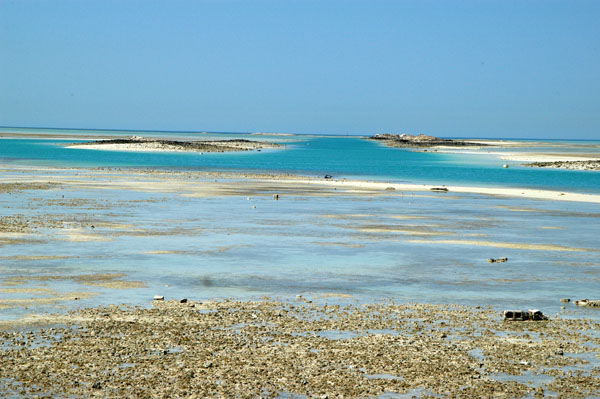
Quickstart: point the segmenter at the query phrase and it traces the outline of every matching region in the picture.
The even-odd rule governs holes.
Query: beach
[[[456,149],[456,147],[440,146],[436,147],[436,151],[450,153],[471,154],[475,155],[486,153],[498,158],[498,159],[517,162],[525,166],[532,167],[595,171],[600,170],[598,163],[600,162],[600,157],[597,144],[589,145],[578,143],[568,145],[562,144],[543,142],[524,142],[505,140],[470,140],[469,142],[473,144],[478,144],[491,147],[493,151],[484,147],[460,149]],[[541,147],[537,150],[532,152],[532,148]],[[519,148],[522,151],[514,151]]]

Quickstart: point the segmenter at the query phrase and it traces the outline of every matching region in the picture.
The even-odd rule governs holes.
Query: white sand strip
[[[535,189],[482,187],[460,186],[444,186],[451,193],[465,193],[528,198],[532,199],[600,203],[600,195],[596,194],[587,194]],[[402,184],[379,182],[358,181],[350,180],[343,181],[337,180],[277,180],[281,182],[321,185],[350,189],[384,190],[389,187],[393,188],[397,191],[431,191],[432,188],[441,186],[408,184]],[[446,193],[439,193],[440,196]]]

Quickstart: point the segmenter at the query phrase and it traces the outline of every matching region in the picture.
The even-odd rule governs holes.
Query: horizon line
[[[135,132],[164,133],[176,133],[219,134],[255,134],[257,133],[279,135],[280,134],[300,136],[342,136],[367,137],[377,134],[385,134],[385,132],[366,134],[340,133],[341,134],[331,133],[301,133],[279,132],[270,132],[258,131],[254,132],[244,131],[220,131],[198,130],[166,130],[144,129],[98,128],[66,127],[32,126],[0,126],[0,129],[23,129],[42,130],[46,129],[51,130],[83,131],[102,132]],[[579,141],[600,141],[600,139],[555,138],[508,137],[499,137],[479,136],[475,137],[463,136],[439,136],[440,138],[455,139],[478,139],[501,140],[546,140]],[[389,134],[403,134],[401,133],[386,133]]]

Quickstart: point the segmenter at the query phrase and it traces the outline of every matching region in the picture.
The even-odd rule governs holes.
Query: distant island
[[[66,148],[90,149],[120,151],[157,152],[226,152],[260,150],[266,148],[280,148],[284,146],[276,143],[260,141],[255,141],[243,139],[217,140],[193,141],[186,141],[146,138],[138,136],[132,136],[127,138],[110,139],[68,144]]]
[[[445,139],[435,137],[422,134],[415,135],[405,134],[395,134],[384,133],[365,138],[369,140],[380,141],[390,147],[411,148],[418,148],[440,146],[465,147],[466,146],[485,146],[487,145],[479,142],[471,142],[463,140]]]

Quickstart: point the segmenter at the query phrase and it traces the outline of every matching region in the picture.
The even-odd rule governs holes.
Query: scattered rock
[[[188,299],[186,298],[181,299],[179,302],[182,303],[187,303],[188,301]]]
[[[581,306],[594,307],[600,307],[600,300],[596,300],[582,299],[584,300],[579,300],[575,301],[575,305]]]
[[[431,190],[429,191],[440,192],[448,192],[448,189],[445,187],[433,187],[429,189]]]
[[[391,392],[418,396],[468,398],[486,397],[503,398],[531,397],[538,385],[554,396],[573,398],[595,396],[600,378],[597,373],[565,375],[565,367],[586,367],[587,359],[568,355],[575,353],[593,353],[599,340],[588,331],[599,331],[600,322],[587,318],[557,318],[550,323],[503,322],[498,312],[485,306],[379,303],[362,305],[316,304],[280,300],[244,301],[229,299],[225,301],[206,301],[193,308],[180,305],[178,300],[166,301],[154,307],[113,306],[78,310],[68,315],[59,315],[65,327],[36,329],[34,333],[0,330],[0,343],[3,365],[0,369],[0,397],[224,397],[247,398],[287,396],[316,398],[326,394],[329,398],[376,398]],[[521,375],[526,369],[543,378],[532,381],[528,378],[515,382],[496,375]],[[24,341],[35,338],[38,333],[48,345],[21,345]],[[479,350],[483,355],[473,355],[472,350]],[[354,338],[346,339],[350,331]],[[328,339],[322,335],[333,333]]]
[[[273,200],[278,200],[279,198],[279,194],[273,194]]]
[[[567,303],[568,303],[572,300],[569,298],[562,298],[561,297],[560,302]]]
[[[332,179],[332,176],[328,174],[327,173],[324,177],[324,179]]]
[[[509,165],[508,164],[504,164],[503,167],[504,168],[509,168]]]
[[[488,258],[487,261],[489,263],[503,263],[508,261],[508,258],[506,257],[503,257],[499,258]]]
[[[164,296],[158,295],[154,295],[153,300],[158,301],[164,301]]]
[[[600,170],[600,160],[584,160],[580,161],[560,161],[538,162],[526,163],[525,166],[547,168],[569,169],[574,170],[593,170],[597,171]]]
[[[526,320],[536,321],[547,320],[547,317],[543,315],[541,311],[537,309],[532,309],[528,310],[505,310],[503,313],[505,321],[528,321]]]

